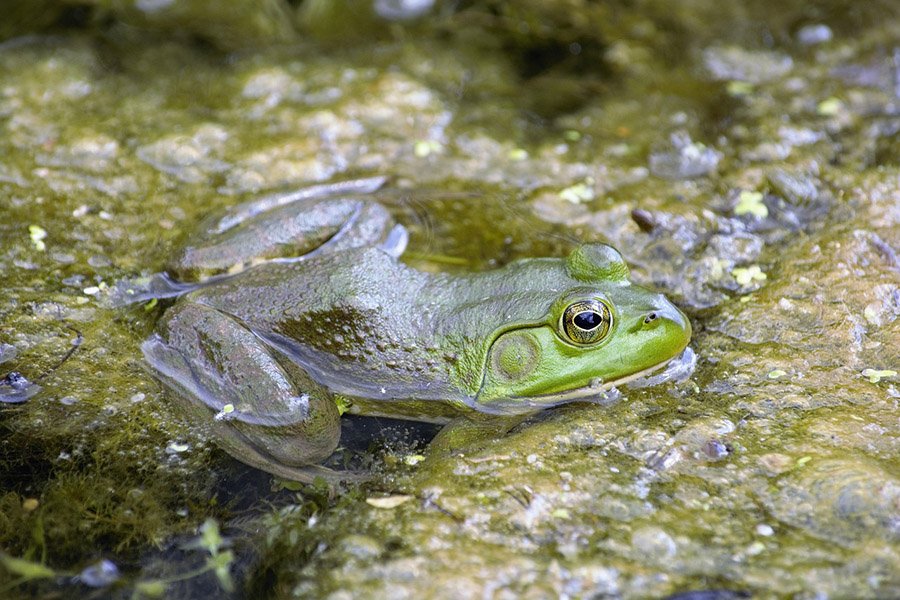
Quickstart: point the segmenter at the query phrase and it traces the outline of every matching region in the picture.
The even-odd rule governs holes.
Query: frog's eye
[[[609,307],[602,301],[593,299],[575,302],[566,308],[561,319],[561,328],[567,340],[580,345],[594,344],[604,339],[610,330],[612,317]]]

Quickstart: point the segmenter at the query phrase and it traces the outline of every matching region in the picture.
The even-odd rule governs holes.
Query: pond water
[[[0,597],[85,597],[642,598],[717,589],[718,597],[887,598],[900,596],[900,21],[895,3],[708,3],[476,2],[453,3],[361,11],[341,2],[237,2],[227,11],[201,2],[135,2],[117,8],[15,2],[13,24],[0,28],[0,491]],[[419,460],[436,427],[386,419],[345,418],[341,449],[329,462],[374,472],[372,482],[329,489],[280,481],[229,458],[180,412],[143,363],[140,346],[168,304],[163,301],[109,309],[102,297],[118,281],[158,272],[205,215],[266,193],[371,175],[390,177],[382,200],[411,233],[406,263],[431,272],[488,270],[528,256],[564,256],[580,242],[604,241],[621,250],[636,282],[664,292],[691,317],[696,366],[687,380],[621,388],[601,403],[570,404],[541,413],[499,439],[482,439],[460,455]]]

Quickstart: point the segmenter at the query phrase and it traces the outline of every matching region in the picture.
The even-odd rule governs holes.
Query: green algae
[[[56,34],[9,40],[0,51],[0,214],[0,342],[16,347],[0,374],[16,370],[43,390],[23,404],[0,406],[0,551],[31,564],[41,579],[18,585],[16,571],[0,569],[0,584],[23,596],[54,596],[81,584],[60,581],[102,556],[117,562],[125,580],[111,594],[221,593],[221,579],[234,576],[239,595],[284,597],[511,595],[526,597],[645,597],[710,587],[752,591],[758,596],[890,597],[900,589],[896,523],[898,488],[897,384],[890,375],[898,366],[898,167],[895,78],[890,57],[898,26],[891,2],[853,8],[834,1],[781,7],[687,3],[672,11],[591,3],[470,3],[416,24],[354,35],[358,47],[336,50],[333,38],[373,21],[315,22],[287,3],[253,20],[225,11],[205,19],[202,2],[150,17],[127,3],[98,3],[72,26],[59,7],[28,16],[29,30]],[[570,406],[538,416],[501,440],[487,440],[441,462],[408,460],[420,446],[362,441],[361,460],[380,477],[363,490],[285,489],[223,456],[175,412],[141,365],[139,346],[166,304],[111,311],[96,301],[103,285],[160,269],[172,250],[207,212],[262,192],[359,174],[390,174],[396,194],[391,207],[412,229],[411,264],[426,269],[483,269],[527,255],[564,254],[577,240],[607,240],[623,251],[638,282],[657,286],[690,310],[700,362],[690,381],[628,391],[612,406]],[[684,160],[677,147],[721,154],[704,176],[655,177],[648,157]],[[232,547],[171,551],[194,539],[209,517],[217,519]],[[827,23],[833,37],[808,46],[794,35],[798,24]],[[371,505],[369,497],[412,496],[392,509]],[[27,29],[0,30],[7,39]]]

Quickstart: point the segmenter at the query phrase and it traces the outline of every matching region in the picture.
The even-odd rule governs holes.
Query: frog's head
[[[487,354],[483,382],[475,400],[482,410],[490,412],[518,412],[591,396],[659,367],[678,355],[690,341],[691,327],[685,315],[662,295],[633,284],[628,279],[628,268],[620,254],[609,245],[591,244],[578,248],[566,259],[565,270],[572,287],[562,292],[552,303],[541,321],[510,325],[496,334]]]

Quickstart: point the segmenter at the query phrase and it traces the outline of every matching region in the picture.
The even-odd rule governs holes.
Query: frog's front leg
[[[242,462],[284,478],[308,482],[320,475],[330,480],[355,478],[352,474],[343,476],[315,464],[329,456],[337,446],[340,434],[339,412],[332,396],[297,366],[280,356],[243,325],[229,316],[205,305],[185,302],[175,306],[166,314],[157,334],[148,339],[142,347],[145,357],[164,383],[175,390],[194,422],[202,423],[218,445]]]
[[[428,446],[427,453],[430,459],[451,454],[462,451],[473,452],[478,450],[491,440],[502,437],[529,417],[531,413],[515,415],[498,415],[479,413],[474,413],[469,415],[458,417],[445,425],[431,441]]]
[[[269,196],[230,208],[225,213],[206,220],[184,248],[170,262],[166,270],[180,281],[200,281],[216,276],[238,272],[258,262],[276,260],[299,260],[315,253],[331,252],[352,247],[381,245],[386,251],[395,255],[402,253],[406,240],[405,228],[395,224],[390,214],[383,206],[367,195],[383,183],[382,177],[309,188],[293,192]]]

